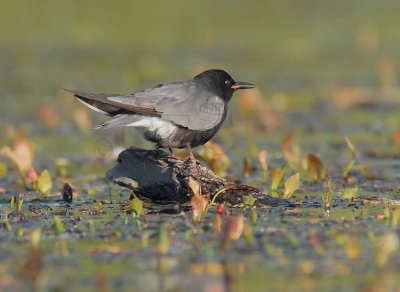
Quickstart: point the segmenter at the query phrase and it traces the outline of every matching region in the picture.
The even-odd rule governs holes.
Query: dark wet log
[[[216,199],[217,202],[226,201],[233,205],[242,204],[244,196],[253,196],[256,200],[256,204],[269,205],[286,205],[286,201],[279,198],[275,198],[264,194],[254,187],[243,185],[238,185],[218,176],[200,161],[187,159],[183,160],[172,157],[162,150],[147,150],[136,148],[130,148],[120,153],[116,165],[106,173],[107,178],[111,181],[134,191],[135,194],[141,197],[149,199],[157,203],[185,202],[191,199],[192,191],[188,184],[190,176],[199,183],[203,194],[209,193],[211,198],[222,189],[224,189]]]

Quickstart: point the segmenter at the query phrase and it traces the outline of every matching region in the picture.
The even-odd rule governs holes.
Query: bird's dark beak
[[[233,91],[240,89],[250,89],[255,87],[256,86],[252,84],[247,82],[237,82],[237,83],[231,86],[231,89],[235,90]]]

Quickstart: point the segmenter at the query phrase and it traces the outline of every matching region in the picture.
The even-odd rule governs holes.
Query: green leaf
[[[243,204],[246,206],[253,206],[255,202],[256,199],[252,196],[248,195],[250,196],[243,196]]]
[[[65,229],[61,220],[60,217],[56,216],[55,215],[53,223],[53,227],[59,232],[57,233],[64,233],[65,231]]]
[[[300,175],[301,174],[297,173],[288,178],[284,185],[284,189],[283,198],[286,199],[287,199],[292,196],[295,191],[299,188],[300,184]]]
[[[353,160],[349,162],[346,166],[342,174],[342,176],[345,180],[347,178],[350,172],[353,168],[355,164],[355,162],[357,161]]]
[[[45,196],[49,195],[52,189],[53,185],[52,181],[51,176],[48,170],[43,170],[39,177],[38,184],[39,191],[41,191],[44,196]]]
[[[250,215],[249,217],[251,222],[253,223],[257,223],[258,217],[256,210],[257,209],[253,209],[250,211]]]
[[[167,253],[168,253],[170,246],[168,235],[168,231],[166,226],[165,224],[161,224],[159,229],[158,236],[158,245],[157,243],[159,253],[163,255]]]
[[[351,188],[345,189],[343,193],[342,194],[341,198],[345,200],[349,200],[356,196],[358,189],[356,186],[355,188]]]
[[[17,210],[19,213],[22,209],[23,202],[23,198],[22,194],[20,194],[17,200]]]
[[[270,187],[271,191],[276,191],[280,184],[282,180],[284,175],[284,171],[282,169],[278,168],[275,168],[271,170],[271,185]]]
[[[10,201],[10,210],[14,210],[15,206],[15,203],[16,197],[14,196],[13,195]]]
[[[137,216],[143,216],[144,214],[143,202],[136,196],[134,196],[134,198],[130,201],[130,205],[131,209],[135,212]]]
[[[87,191],[89,197],[95,197],[97,193],[97,188],[93,186],[94,187],[90,187]]]
[[[41,229],[39,228],[37,228],[33,230],[31,234],[31,243],[33,248],[35,249],[39,248],[41,239]]]
[[[0,177],[5,177],[3,176],[7,175],[7,165],[4,163],[0,161]]]

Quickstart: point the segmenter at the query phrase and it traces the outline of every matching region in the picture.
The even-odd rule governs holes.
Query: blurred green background
[[[38,116],[38,108],[41,102],[46,102],[58,107],[62,114],[71,110],[59,96],[65,97],[61,87],[76,88],[88,91],[123,93],[164,82],[181,80],[192,77],[204,69],[213,68],[224,68],[237,79],[255,83],[267,99],[277,93],[287,94],[301,105],[304,96],[310,95],[319,99],[330,99],[331,92],[327,89],[337,86],[367,86],[371,89],[397,85],[397,63],[400,53],[400,38],[399,21],[400,2],[396,0],[307,1],[303,0],[265,1],[112,1],[2,1],[0,13],[0,82],[2,105],[0,111],[2,121],[31,129]],[[71,103],[76,102],[69,96]],[[61,115],[63,121],[68,120]]]

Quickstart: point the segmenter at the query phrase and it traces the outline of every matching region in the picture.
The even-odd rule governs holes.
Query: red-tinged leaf
[[[391,139],[392,144],[398,147],[400,147],[400,130],[397,130],[392,134]]]
[[[243,162],[242,175],[243,177],[247,177],[249,176],[250,164],[250,160],[249,158],[245,158]]]
[[[56,107],[46,103],[42,104],[39,108],[39,116],[43,124],[48,128],[52,130],[58,127],[58,126],[60,122],[60,116],[58,111]]]
[[[16,139],[12,150],[10,147],[4,147],[0,149],[0,154],[6,156],[11,160],[22,177],[28,172],[31,167],[33,160],[34,153],[33,148],[29,141],[27,139],[21,137]]]
[[[226,224],[224,227],[223,235],[223,239],[221,248],[224,249],[230,243],[239,239],[243,232],[244,224],[244,218],[243,214],[239,214],[237,215],[228,217]]]
[[[307,173],[309,177],[313,180],[322,180],[325,178],[326,174],[326,169],[323,162],[322,161],[317,155],[310,153],[311,154],[307,154],[307,155],[303,162],[303,168]]]
[[[214,217],[214,228],[215,232],[220,233],[221,231],[222,221],[222,217],[221,215],[217,213]]]
[[[261,150],[258,155],[258,159],[259,161],[262,174],[262,179],[265,183],[267,180],[268,172],[268,168],[267,153],[265,150]]]
[[[35,168],[31,168],[28,172],[28,178],[29,182],[33,184],[37,182],[39,178],[38,174]]]
[[[325,253],[325,248],[323,247],[315,229],[311,229],[308,234],[309,234],[309,236],[310,242],[314,249],[317,254],[322,255]]]
[[[206,209],[209,202],[209,199],[200,195],[196,194],[197,195],[193,195],[191,201],[192,206],[193,220],[196,222],[200,221],[201,218],[203,214]]]
[[[191,201],[192,207],[193,221],[198,222],[201,218],[207,207],[210,201],[209,193],[208,196],[202,196],[201,191],[201,185],[195,180],[191,177],[190,176],[188,183],[189,186],[192,191],[193,195]]]

